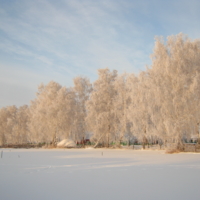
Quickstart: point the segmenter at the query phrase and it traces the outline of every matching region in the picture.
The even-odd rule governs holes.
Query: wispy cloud
[[[151,0],[138,1],[104,0],[100,1],[86,0],[62,0],[58,1],[48,0],[39,1],[22,0],[20,1],[0,1],[0,59],[1,63],[0,68],[5,68],[13,69],[9,73],[1,72],[0,79],[6,81],[5,78],[11,76],[16,80],[19,86],[25,83],[18,77],[14,77],[12,71],[15,69],[28,77],[32,74],[36,74],[28,86],[37,88],[44,75],[45,81],[51,80],[55,80],[65,85],[71,85],[73,77],[79,75],[88,76],[93,82],[97,77],[96,69],[108,67],[111,69],[117,69],[120,73],[125,71],[131,73],[137,73],[145,69],[145,65],[151,63],[149,56],[152,52],[155,35],[163,35],[165,36],[182,32],[188,34],[192,37],[198,37],[200,30],[199,25],[199,12],[200,4],[198,0],[185,1],[167,1]],[[26,73],[27,70],[32,73]]]

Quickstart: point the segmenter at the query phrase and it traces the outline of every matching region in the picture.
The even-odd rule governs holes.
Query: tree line
[[[166,41],[161,37],[155,38],[155,46],[151,56],[152,64],[143,71],[137,75],[133,73],[118,74],[116,70],[111,71],[107,68],[98,70],[98,78],[94,83],[90,83],[89,79],[85,77],[78,77],[74,78],[74,87],[65,87],[53,81],[49,82],[47,85],[41,84],[38,89],[35,99],[31,101],[29,106],[25,105],[18,108],[15,106],[8,106],[0,109],[0,145],[8,144],[39,143],[43,142],[54,144],[63,139],[69,138],[75,141],[79,141],[83,138],[91,138],[95,145],[100,144],[107,146],[125,141],[130,142],[146,140],[151,143],[158,141],[162,143],[169,141],[179,142],[185,140],[189,140],[191,136],[199,134],[200,112],[200,40],[192,40],[183,34],[179,34],[174,36],[169,36]]]

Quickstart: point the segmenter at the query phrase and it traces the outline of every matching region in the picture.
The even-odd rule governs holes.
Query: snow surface
[[[145,199],[152,200],[195,200],[200,199],[200,154],[191,153],[171,154],[165,154],[164,151],[135,150],[97,149],[88,149],[0,149],[0,176],[0,199],[5,200],[32,200],[39,199],[44,200],[49,199],[56,200],[113,200],[132,199],[141,200]]]

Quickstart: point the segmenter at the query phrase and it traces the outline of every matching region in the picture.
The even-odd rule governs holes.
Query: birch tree
[[[130,75],[128,79],[130,101],[128,117],[132,125],[132,130],[134,135],[143,143],[143,147],[145,147],[144,144],[148,143],[147,140],[150,134],[150,128],[152,124],[150,115],[149,111],[150,103],[150,92],[148,82],[148,75],[146,72],[142,72],[138,75],[140,76],[135,76],[134,74]]]
[[[194,106],[195,103],[197,113],[199,109],[198,103],[197,105],[194,100],[198,98],[193,88],[195,84],[199,84],[195,77],[198,77],[199,72],[200,68],[200,61],[199,57],[200,53],[200,45],[199,41],[192,41],[187,37],[182,34],[174,36],[170,36],[165,44],[163,38],[157,38],[156,40],[154,52],[152,58],[153,63],[149,72],[151,77],[152,82],[152,86],[154,90],[154,95],[156,95],[156,103],[159,108],[159,118],[163,120],[158,123],[155,120],[155,122],[167,135],[173,137],[179,144],[183,137],[188,137],[190,124],[196,124],[199,120],[199,116],[195,115]],[[194,87],[198,91],[199,85]],[[196,98],[192,97],[196,96]]]
[[[0,146],[4,145],[6,142],[6,134],[8,134],[7,129],[8,131],[8,126],[7,121],[8,117],[8,113],[7,109],[3,107],[3,108],[0,109]]]
[[[92,86],[88,78],[81,77],[77,77],[75,78],[74,79],[74,85],[73,89],[75,93],[75,106],[73,112],[74,112],[73,131],[73,136],[75,141],[79,141],[87,137],[88,129],[87,131],[86,120],[87,113],[86,110],[86,103],[89,98],[90,94],[92,90]]]
[[[29,141],[28,136],[28,131],[29,113],[29,109],[27,105],[25,105],[20,107],[16,110],[15,117],[14,117],[11,118],[12,122],[11,121],[12,130],[12,134],[14,139],[14,143],[19,144],[27,143]]]
[[[3,144],[11,144],[16,143],[15,136],[13,129],[14,126],[16,122],[16,118],[17,110],[18,110],[16,106],[8,106],[3,108],[2,108],[0,112],[1,130],[2,137],[1,142]]]
[[[128,128],[127,109],[128,105],[128,101],[127,84],[127,74],[122,74],[117,77],[114,83],[116,94],[114,98],[114,120],[113,124],[114,126],[114,130],[115,138],[116,142],[121,142],[122,140],[126,140],[128,136],[128,141],[129,141],[131,136],[130,131]]]
[[[90,98],[87,103],[87,113],[88,111],[87,119],[87,123],[90,131],[93,132],[93,138],[97,143],[101,142],[108,146],[112,140],[115,140],[113,136],[114,130],[114,121],[115,117],[114,110],[114,100],[116,95],[116,91],[114,85],[117,75],[117,71],[115,70],[111,72],[110,70],[106,68],[107,69],[102,69],[98,70],[98,76],[99,74],[98,80],[95,81],[93,87],[93,91]]]
[[[50,142],[55,145],[56,141],[65,138],[71,138],[76,141],[85,137],[89,132],[93,134],[93,139],[97,144],[101,143],[107,146],[113,141],[119,141],[128,137],[135,136],[142,142],[144,147],[146,142],[156,140],[165,141],[172,139],[180,147],[183,139],[188,139],[196,133],[199,137],[200,114],[200,40],[192,40],[182,34],[177,35],[168,37],[166,43],[162,37],[157,37],[155,41],[155,46],[152,56],[152,64],[144,71],[138,75],[132,74],[125,74],[118,76],[116,70],[111,71],[107,68],[98,70],[98,79],[94,82],[92,86],[87,78],[77,77],[74,80],[74,88],[69,88],[63,87],[59,84],[53,81],[50,82],[46,85],[41,84],[38,89],[37,96],[31,103],[30,107],[24,106],[18,108],[15,106],[10,106],[0,109],[0,146],[9,143],[40,142]]]
[[[29,126],[30,130],[37,140],[37,142],[42,141],[47,142],[51,142],[54,146],[57,138],[62,136],[69,137],[72,127],[71,129],[73,118],[73,110],[75,102],[75,97],[74,93],[71,89],[67,89],[55,82],[51,81],[45,87],[43,84],[39,86],[37,96],[35,100],[31,102],[30,111],[31,118],[31,122]]]

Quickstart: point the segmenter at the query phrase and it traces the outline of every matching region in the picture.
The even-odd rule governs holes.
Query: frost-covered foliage
[[[115,70],[111,73],[109,69],[101,69],[99,70],[98,71],[99,77],[97,81],[96,80],[93,87],[93,91],[87,103],[87,109],[88,113],[87,118],[87,122],[89,130],[94,133],[93,138],[103,142],[109,147],[110,139],[113,140],[112,136],[114,136],[115,131],[114,127],[115,123],[115,109],[114,102],[116,95],[116,89],[114,84],[116,80],[117,75],[117,71]]]
[[[27,105],[25,105],[18,108],[15,106],[10,106],[3,108],[0,109],[0,145],[3,145],[7,143],[19,144],[28,142],[29,138],[28,126],[29,118],[29,109]]]
[[[151,143],[156,141],[161,144],[167,141],[172,140],[180,144],[183,139],[188,139],[193,135],[198,134],[200,119],[200,40],[193,41],[183,34],[178,35],[168,37],[166,42],[161,38],[156,38],[155,43],[155,47],[152,56],[152,65],[138,75],[132,74],[126,74],[118,75],[117,70],[111,71],[107,68],[98,70],[98,78],[92,85],[87,78],[77,77],[74,80],[74,87],[70,88],[64,87],[57,83],[52,81],[46,85],[39,85],[36,99],[31,102],[30,106],[23,106],[19,108],[12,106],[0,109],[0,144],[12,143],[39,142],[52,142],[53,144],[60,140],[69,138],[75,141],[79,141],[91,134],[91,138],[96,144],[100,143],[108,146],[112,143],[116,144],[123,140],[131,141],[134,137],[144,143]]]
[[[183,137],[187,138],[192,134],[196,134],[198,128],[197,123],[199,123],[200,118],[199,113],[200,109],[199,104],[200,86],[199,82],[200,70],[200,41],[192,41],[187,37],[182,34],[178,34],[180,35],[168,37],[166,44],[164,42],[162,38],[157,38],[154,51],[152,57],[152,67],[147,71],[149,80],[149,85],[151,88],[152,95],[154,96],[154,104],[152,101],[150,115],[156,115],[151,117],[152,121],[162,137],[174,137],[174,139],[178,140]]]
[[[72,89],[68,89],[62,86],[55,82],[52,81],[45,86],[43,84],[39,86],[37,96],[35,100],[31,102],[30,109],[30,121],[29,128],[30,126],[30,131],[37,142],[48,142],[52,141],[53,144],[55,144],[56,138],[63,135],[67,137],[69,135],[72,128],[72,123],[74,115],[73,108],[75,105],[75,95]]]
[[[75,106],[73,109],[74,117],[73,122],[72,133],[71,138],[75,141],[80,141],[88,136],[88,130],[86,124],[87,111],[86,107],[86,103],[90,96],[90,94],[92,90],[92,83],[91,85],[89,79],[81,77],[77,77],[75,78],[74,79],[74,86],[73,90],[75,93]]]

